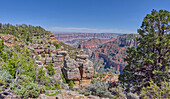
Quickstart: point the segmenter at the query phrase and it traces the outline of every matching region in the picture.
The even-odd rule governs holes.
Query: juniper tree
[[[159,12],[155,10],[154,10],[150,13],[152,14],[147,14],[143,21],[143,22],[140,29],[138,29],[138,32],[140,36],[137,40],[138,46],[136,47],[128,48],[127,52],[128,54],[126,58],[124,59],[127,61],[128,65],[124,68],[123,72],[124,73],[120,75],[119,79],[120,81],[126,83],[130,87],[129,85],[139,85],[143,84],[151,79],[155,81],[157,84],[163,80],[169,80],[169,76],[168,71],[170,67],[170,12],[169,12],[165,10],[159,10]]]

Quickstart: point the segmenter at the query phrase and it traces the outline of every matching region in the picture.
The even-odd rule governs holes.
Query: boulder
[[[86,55],[76,55],[76,58],[85,59],[86,59],[90,56]]]
[[[47,64],[45,65],[48,65],[52,59],[52,57],[46,57],[45,63]]]
[[[63,68],[64,66],[64,62],[54,62],[53,65],[54,67],[58,67]]]
[[[64,61],[64,56],[62,55],[56,55],[54,56],[53,57],[53,62],[59,62]]]
[[[69,56],[65,56],[64,61],[64,63],[63,72],[66,78],[66,80],[71,81],[69,80],[73,80],[76,85],[77,86],[81,84],[90,84],[91,80],[89,80],[93,77],[94,73],[93,63],[92,62],[88,60],[88,55],[77,55],[76,58],[78,60],[74,61],[76,60],[70,58]]]
[[[57,55],[62,55],[66,56],[67,55],[67,51],[59,51],[58,50]]]
[[[71,68],[73,69],[68,68],[64,68],[64,73],[67,81],[68,80],[80,80],[81,78],[80,72],[78,68]]]
[[[63,71],[67,80],[80,80],[81,78],[79,69],[78,67],[77,69],[78,65],[75,60],[71,59],[67,56],[66,58],[65,58]]]
[[[74,81],[74,86],[76,87],[80,85],[80,81]]]
[[[94,74],[94,68],[92,67],[92,63],[93,62],[90,61],[86,62],[82,64],[81,63],[80,70],[82,78],[92,78]]]
[[[42,65],[42,62],[40,61],[36,61],[34,62],[38,65]]]
[[[43,63],[41,64],[45,64],[45,61],[46,59],[42,57],[41,56],[39,60]]]
[[[82,85],[86,85],[91,83],[91,79],[82,78],[82,79],[80,83]]]

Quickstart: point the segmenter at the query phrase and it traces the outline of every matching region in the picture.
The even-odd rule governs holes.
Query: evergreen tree
[[[126,83],[129,88],[132,85],[140,85],[146,83],[147,81],[154,80],[157,84],[163,80],[169,80],[169,76],[168,71],[170,67],[170,24],[169,26],[170,20],[170,12],[169,12],[165,10],[159,10],[159,12],[155,10],[153,10],[151,14],[147,14],[143,21],[142,25],[140,29],[138,29],[138,32],[140,36],[137,40],[138,45],[136,48],[132,47],[133,48],[128,48],[127,52],[128,54],[125,60],[126,60],[128,64],[124,69],[123,71],[124,73],[120,75],[119,80]]]

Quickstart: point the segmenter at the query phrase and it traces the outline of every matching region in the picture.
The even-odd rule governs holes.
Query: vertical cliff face
[[[92,57],[91,55],[91,60],[93,61],[95,69],[99,72],[102,73],[104,71],[110,71],[118,73],[119,72],[121,73],[123,70],[126,64],[126,61],[124,61],[124,57],[125,58],[127,54],[126,51],[128,47],[133,47],[137,46],[136,37],[140,37],[136,34],[125,34],[123,35],[119,35],[114,41],[108,42],[100,46],[94,51],[93,52]],[[110,69],[111,68],[113,69]]]
[[[137,46],[137,43],[135,38],[139,37],[139,35],[137,34],[122,34],[124,35],[119,35],[117,38],[119,41],[120,46],[128,46],[132,47],[133,46]]]

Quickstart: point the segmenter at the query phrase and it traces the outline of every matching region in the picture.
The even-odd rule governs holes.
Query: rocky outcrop
[[[79,69],[79,65],[77,64],[75,60],[69,58],[71,57],[68,56],[66,57],[65,58],[64,62],[64,66],[63,70],[65,71],[63,71],[65,75],[66,80],[71,81],[69,80],[74,80],[72,81],[76,80],[80,80],[81,78]]]
[[[63,71],[66,78],[66,80],[71,81],[69,80],[73,80],[75,84],[75,85],[79,86],[80,85],[86,84],[90,84],[91,78],[93,77],[94,73],[93,63],[90,61],[88,59],[89,56],[87,55],[77,55],[76,58],[76,60],[71,59],[69,56],[67,56],[65,57]]]

